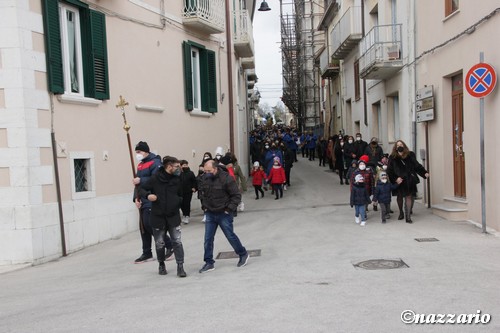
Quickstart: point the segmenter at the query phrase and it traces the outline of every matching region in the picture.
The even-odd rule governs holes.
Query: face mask
[[[274,166],[278,166],[279,164],[278,163],[274,163]]]
[[[353,140],[348,140],[349,144],[352,144],[353,142]]]
[[[145,157],[141,154],[136,154],[136,158],[138,161],[142,161],[144,158]]]
[[[174,176],[180,176],[181,172],[181,170],[180,169],[176,169],[173,173]]]
[[[204,175],[204,176],[206,179],[210,179],[211,180],[215,178],[215,175],[212,173],[206,172]]]
[[[383,183],[387,183],[387,179],[381,179],[382,184]]]
[[[266,144],[265,149],[269,149],[269,145],[267,145]]]
[[[387,170],[387,165],[383,165],[382,168],[383,170]]]
[[[344,142],[342,142],[341,141],[340,146],[343,146],[344,144]]]
[[[361,137],[356,137],[357,142],[358,141],[361,141]]]
[[[398,148],[397,146],[397,151],[401,153],[402,152],[404,151],[404,147],[400,146]]]
[[[190,169],[188,168],[190,167],[184,167],[181,169],[186,170]]]
[[[366,168],[366,166],[364,165],[359,165],[359,169],[361,170],[365,170]]]
[[[206,156],[205,154],[204,159],[209,159],[210,158],[207,154]]]

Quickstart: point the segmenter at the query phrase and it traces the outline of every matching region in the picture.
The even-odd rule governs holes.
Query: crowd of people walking
[[[354,222],[362,226],[366,226],[370,204],[376,212],[380,206],[381,223],[386,223],[391,216],[391,200],[395,195],[399,213],[398,218],[412,224],[412,215],[419,177],[427,178],[430,174],[417,160],[415,155],[401,139],[395,142],[390,153],[385,153],[375,136],[367,143],[359,132],[355,135],[338,135],[325,138],[310,131],[302,133],[292,128],[279,126],[275,127],[259,127],[251,132],[249,139],[251,170],[242,170],[234,153],[217,146],[214,155],[207,151],[198,167],[197,175],[190,169],[188,161],[169,156],[163,158],[151,152],[147,143],[141,140],[135,147],[138,163],[136,176],[132,181],[135,190],[133,200],[140,213],[140,229],[142,244],[142,254],[134,263],[140,263],[152,260],[152,238],[154,239],[159,275],[167,275],[165,263],[173,254],[177,265],[177,277],[187,277],[184,267],[184,251],[181,238],[181,225],[190,223],[192,196],[196,193],[201,205],[205,227],[203,265],[199,272],[206,273],[216,269],[213,254],[215,234],[219,226],[239,258],[237,266],[242,267],[248,263],[250,255],[234,231],[233,222],[238,213],[244,211],[243,193],[247,190],[247,176],[251,177],[256,200],[264,198],[267,190],[277,200],[284,198],[284,193],[292,184],[292,170],[300,154],[313,168],[318,160],[318,167],[327,167],[338,174],[340,185],[349,185],[349,203],[354,209]]]

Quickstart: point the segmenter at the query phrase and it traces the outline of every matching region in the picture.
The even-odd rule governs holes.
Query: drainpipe
[[[367,111],[367,100],[366,83],[366,79],[363,79],[363,97],[364,117],[364,122],[365,126],[368,126]],[[362,0],[361,3],[361,13],[362,19],[361,17],[362,23],[362,36],[365,37],[365,24],[364,5],[364,0]]]
[[[234,119],[233,108],[234,103],[233,98],[233,80],[232,73],[233,75],[232,62],[232,58],[231,27],[232,27],[230,19],[231,19],[231,15],[230,11],[229,0],[225,0],[226,11],[226,36],[228,71],[228,76],[229,112],[230,149],[231,153],[235,153],[234,148],[234,127],[233,123]]]
[[[53,126],[54,111],[53,98],[54,96],[51,92],[50,96],[51,118],[51,130],[52,152],[54,165],[55,181],[58,206],[59,223],[60,227],[61,242],[62,252],[62,256],[67,256],[65,237],[64,221],[62,203],[61,189],[60,182],[58,164],[57,156],[57,152],[54,125]]]

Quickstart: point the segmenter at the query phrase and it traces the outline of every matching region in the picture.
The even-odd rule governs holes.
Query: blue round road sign
[[[486,63],[480,63],[473,66],[467,73],[465,81],[466,89],[471,96],[481,98],[489,94],[494,90],[496,83],[496,73],[492,66]]]

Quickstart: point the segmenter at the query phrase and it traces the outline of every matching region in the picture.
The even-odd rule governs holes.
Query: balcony
[[[182,21],[184,25],[195,31],[206,34],[217,34],[225,31],[225,5],[224,0],[184,0],[184,6],[182,14]]]
[[[334,79],[339,76],[340,70],[340,60],[329,57],[328,50],[326,49],[321,53],[320,58],[320,66],[321,76],[324,80],[326,78]]]
[[[247,89],[253,89],[254,87],[256,82],[254,81],[247,81]]]
[[[360,43],[360,57],[359,61],[360,77],[364,79],[381,80],[387,79],[393,76],[402,69],[403,63],[401,51],[402,47],[401,35],[402,35],[402,24],[395,24],[393,25],[382,25],[376,26],[370,30]]]
[[[333,52],[332,56],[336,59],[343,59],[355,48],[362,37],[361,7],[349,7],[334,27],[330,35],[332,48]]]
[[[233,12],[234,18],[233,38],[234,48],[235,51],[240,58],[250,57],[254,57],[254,47],[253,32],[252,23],[249,14],[247,10],[237,10]]]
[[[329,0],[325,2],[325,7],[323,15],[321,18],[318,26],[318,30],[328,30],[328,27],[332,22],[335,16],[338,14],[340,7],[339,3],[335,0]]]
[[[244,69],[254,69],[255,67],[255,58],[253,57],[249,57],[245,58],[242,58],[240,59],[241,63],[241,67]]]
[[[251,69],[246,71],[247,76],[247,80],[250,81],[257,81],[257,77],[256,73],[254,69]]]

